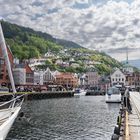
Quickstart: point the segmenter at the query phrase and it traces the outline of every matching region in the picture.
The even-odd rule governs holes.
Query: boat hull
[[[10,130],[15,120],[18,115],[19,112],[21,108],[19,105],[19,107],[15,107],[13,108],[11,114],[13,115],[10,115],[6,121],[0,126],[0,140],[5,140],[7,135],[8,135],[8,133]],[[0,113],[2,113],[1,111]]]
[[[121,103],[121,94],[117,95],[107,95],[107,93],[105,99],[106,97],[106,103]]]

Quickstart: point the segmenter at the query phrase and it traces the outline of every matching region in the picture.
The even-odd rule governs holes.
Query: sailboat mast
[[[0,22],[0,46],[2,50],[3,55],[6,63],[6,68],[7,66],[8,73],[10,80],[10,81],[12,88],[13,92],[16,93],[16,90],[14,81],[12,72],[11,67],[11,66],[8,55],[7,50],[7,49],[4,37],[1,24]]]

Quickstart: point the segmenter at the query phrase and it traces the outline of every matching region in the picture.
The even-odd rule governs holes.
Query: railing
[[[16,106],[14,105],[19,106],[21,106],[23,102],[24,98],[23,99],[24,94],[16,97],[12,97],[14,98],[12,99],[1,104],[0,103],[0,108],[3,109],[8,108],[12,108]],[[22,100],[19,100],[20,99]],[[19,102],[18,103],[18,101],[19,101]],[[9,104],[10,104],[10,105],[9,106]]]

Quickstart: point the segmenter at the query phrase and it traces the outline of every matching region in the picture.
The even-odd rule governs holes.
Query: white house
[[[13,70],[13,74],[14,80],[16,85],[22,85],[26,84],[26,69],[24,68],[14,68]]]
[[[111,85],[123,85],[121,86],[125,85],[126,80],[126,76],[125,75],[120,69],[116,69],[111,76]]]
[[[45,72],[43,74],[43,84],[52,83],[55,81],[55,78],[53,74],[48,67]]]
[[[39,85],[37,84],[42,85],[43,85],[43,71],[37,71],[39,72],[34,72],[34,85]]]

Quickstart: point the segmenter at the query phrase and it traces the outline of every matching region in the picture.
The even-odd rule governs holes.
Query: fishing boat
[[[106,103],[120,103],[121,101],[121,93],[119,89],[117,87],[113,86],[114,87],[110,87],[107,91],[106,95],[105,96]]]
[[[0,104],[0,140],[5,140],[14,122],[17,117],[24,99],[22,95],[16,97],[16,91],[14,82],[13,77],[12,71],[11,70],[11,66],[8,55],[7,50],[7,49],[3,33],[2,28],[0,23],[0,46],[2,50],[2,53],[6,63],[6,65],[8,72],[9,77],[12,88],[13,94],[12,94],[13,96],[11,100],[1,103]]]

